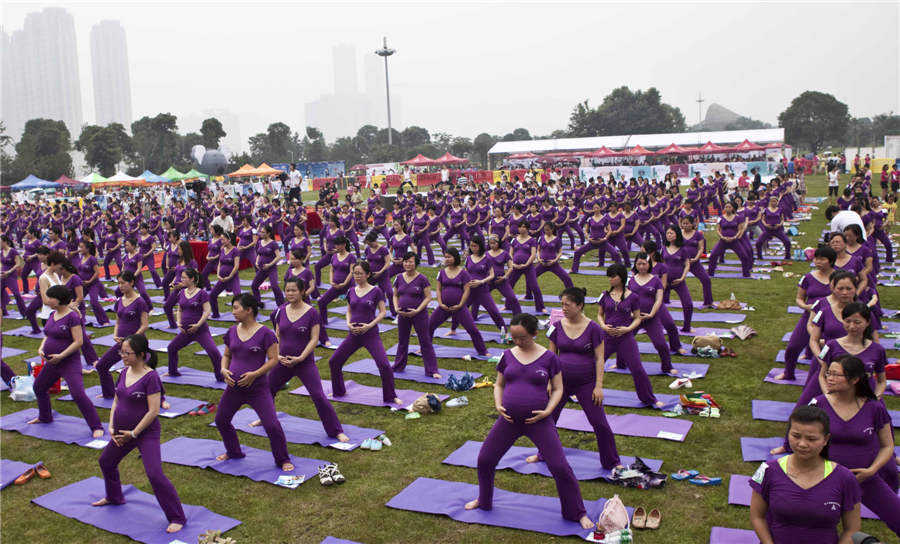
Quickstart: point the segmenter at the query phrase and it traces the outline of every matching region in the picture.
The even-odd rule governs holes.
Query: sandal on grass
[[[645,509],[640,506],[635,508],[633,512],[632,522],[631,524],[633,528],[638,529],[644,529],[645,527],[647,516]]]
[[[325,468],[329,473],[334,483],[340,484],[345,483],[346,479],[340,472],[336,463],[333,463],[326,466]]]
[[[687,470],[681,469],[676,473],[672,474],[672,478],[679,481],[692,478],[699,476],[699,472],[695,470]]]
[[[654,508],[648,515],[646,522],[646,528],[653,530],[659,529],[661,521],[661,513],[659,509]]]
[[[701,475],[689,480],[689,483],[700,486],[716,486],[721,484],[721,478],[717,477],[712,478],[702,475]]]
[[[318,475],[322,486],[328,486],[333,485],[334,481],[331,474],[331,471],[328,465],[324,466],[318,466]]]

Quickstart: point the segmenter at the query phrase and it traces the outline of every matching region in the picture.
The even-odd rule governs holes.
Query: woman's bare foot
[[[230,458],[227,452],[222,454],[221,454],[216,457],[216,460],[221,461],[222,461],[226,460]]]
[[[109,504],[110,504],[108,500],[104,497],[104,498],[92,503],[92,506],[98,507],[105,506]]]
[[[540,461],[539,456],[537,454],[526,457],[526,461],[528,463],[536,463]]]
[[[91,370],[82,368],[82,374],[85,375],[91,374],[95,370]]]
[[[809,360],[809,359],[805,354],[801,354],[798,358],[798,361],[803,360]]]
[[[162,375],[164,377],[168,377],[170,374],[167,372]]]
[[[478,499],[476,499],[465,504],[465,510],[473,510],[479,508],[479,503]]]
[[[282,470],[286,472],[290,472],[294,470],[294,468],[295,468],[293,464],[289,462],[282,464]]]
[[[167,401],[163,401],[161,404],[161,408],[165,410],[167,410],[171,408],[171,404]]]
[[[595,525],[587,516],[583,516],[579,521],[583,529],[590,529],[595,527]]]
[[[349,442],[349,437],[343,433],[339,433],[336,438],[341,442],[344,443]]]
[[[687,353],[687,351],[685,349],[681,348],[677,350],[677,353],[681,355],[686,355]]]
[[[669,371],[668,374],[672,376],[678,376],[679,372],[677,369],[673,369]]]
[[[28,421],[27,424],[41,424],[44,423],[40,421],[39,418],[35,418],[35,419]]]
[[[785,378],[785,374],[783,373],[780,374],[774,377],[775,380],[784,380]]]
[[[333,345],[330,341],[326,341],[324,344],[324,347],[331,347]]]
[[[262,425],[261,419],[260,421],[259,419],[249,423],[248,427],[257,427],[261,425]]]
[[[897,465],[900,465],[900,456],[895,456],[894,460]]]
[[[398,405],[403,405],[404,403],[405,402],[398,398],[395,398],[393,402]]]
[[[92,434],[93,438],[97,439],[103,437],[105,433],[105,431],[101,429],[97,429],[99,430],[94,430]]]
[[[655,405],[657,408],[661,408],[665,406],[665,403],[661,402],[663,401],[659,401],[655,403]]]
[[[167,527],[166,532],[169,533],[174,533],[180,531],[183,527],[183,525],[175,523],[172,523]]]
[[[786,449],[782,446],[780,446],[770,450],[770,454],[773,455],[778,455],[786,453]]]
[[[457,334],[457,331],[453,329],[451,329],[443,335],[445,337],[452,336]]]
[[[431,376],[435,379],[441,379],[442,377],[439,373],[435,373]]]

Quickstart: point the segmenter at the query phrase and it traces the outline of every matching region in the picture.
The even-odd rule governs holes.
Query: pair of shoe
[[[207,415],[216,411],[217,406],[214,402],[209,404],[201,405],[194,410],[190,411],[188,415],[193,416],[203,416]]]
[[[669,386],[670,389],[691,388],[693,387],[692,382],[689,378],[678,378],[672,382]]]
[[[699,415],[700,417],[715,418],[720,418],[720,412],[719,408],[713,407],[707,407],[700,411]]]
[[[661,513],[659,509],[655,508],[651,510],[649,514],[647,514],[644,508],[639,506],[634,511],[631,526],[636,529],[650,529],[652,530],[659,529],[661,521]]]
[[[495,384],[494,383],[490,381],[486,376],[482,381],[478,382],[475,383],[472,388],[474,389],[487,387],[491,387]]]
[[[340,472],[336,463],[331,463],[324,466],[318,466],[318,473],[321,485],[325,486],[329,486],[335,483],[339,484],[343,483],[347,480]]]
[[[363,449],[374,451],[380,451],[382,448],[382,441],[378,439],[367,438],[363,442],[360,447]]]
[[[32,479],[36,474],[42,479],[46,479],[51,476],[48,470],[44,466],[43,464],[40,464],[35,467],[30,469],[25,473],[19,476],[14,482],[17,485],[23,485]]]

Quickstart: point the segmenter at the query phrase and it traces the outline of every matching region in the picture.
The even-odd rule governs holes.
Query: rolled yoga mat
[[[307,419],[294,416],[278,411],[276,415],[284,431],[287,442],[306,445],[319,444],[326,447],[339,443],[338,439],[327,436],[321,421]],[[238,411],[232,420],[232,424],[237,430],[262,437],[268,437],[263,426],[249,427],[250,423],[259,419],[255,411],[249,407]],[[385,433],[381,430],[363,428],[342,423],[343,430],[350,440],[348,443],[353,445],[346,450],[356,449],[366,438],[375,438]],[[210,426],[215,427],[214,421]]]
[[[246,457],[219,461],[215,458],[226,451],[225,444],[221,441],[178,437],[160,445],[162,461],[169,463],[214,470],[225,475],[245,477],[258,482],[267,482],[274,485],[281,475],[296,476],[304,475],[307,481],[318,475],[318,466],[328,465],[329,461],[301,458],[289,454],[290,460],[295,469],[287,473],[274,464],[272,452],[241,445],[241,451]]]
[[[635,414],[615,415],[607,414],[607,420],[613,433],[617,435],[664,439],[683,442],[686,435],[692,427],[692,422],[687,420],[654,416],[646,416]],[[593,428],[582,410],[564,408],[556,427],[570,430],[594,433]]]
[[[382,398],[382,388],[358,384],[351,380],[345,381],[346,395],[341,397],[328,397],[331,401],[370,406],[398,408],[410,407],[414,401],[425,393],[412,390],[395,389],[396,398],[402,400],[403,404],[396,404],[392,402],[385,403]],[[325,381],[321,384],[326,395],[332,395],[332,385],[330,381]],[[290,392],[291,394],[309,396],[308,389],[304,386]],[[450,395],[437,395],[442,403]]]
[[[166,396],[165,400],[171,405],[169,409],[164,410],[160,407],[160,417],[172,418],[184,415],[207,402],[194,399],[189,399]],[[115,399],[107,399],[97,396],[102,394],[102,389],[100,385],[88,387],[85,391],[89,399],[96,408],[111,409]],[[56,399],[60,401],[73,401],[72,395],[66,395]]]
[[[13,461],[6,459],[2,459],[0,462],[0,490],[14,483],[15,479],[42,463],[36,463],[32,464]]]
[[[477,360],[488,360],[492,356],[500,357],[505,350],[497,348],[487,348],[491,356],[482,356],[477,354],[473,347],[458,347],[438,345],[434,345],[435,353],[437,358],[451,358],[462,359],[467,356]],[[409,354],[421,357],[420,348],[418,345],[409,345]],[[391,357],[396,356],[398,344],[387,349],[386,354]]]
[[[578,480],[591,480],[611,477],[612,469],[605,469],[600,465],[598,452],[594,452],[570,448],[563,448],[567,461],[572,468]],[[513,446],[501,459],[496,469],[511,469],[521,474],[536,474],[548,477],[552,477],[545,462],[527,463],[526,458],[537,453],[537,449],[533,447],[521,447]],[[443,464],[473,468],[477,468],[477,459],[484,442],[468,441],[443,460]],[[660,471],[663,461],[641,458],[654,471]],[[621,456],[620,460],[623,465],[627,466],[636,461],[634,457]]]
[[[0,429],[18,432],[24,435],[39,439],[66,443],[99,449],[103,448],[110,439],[107,423],[103,423],[105,434],[99,439],[94,439],[91,431],[84,419],[52,412],[53,422],[46,424],[30,424],[26,423],[38,417],[38,408],[29,408],[0,417]]]
[[[561,516],[559,497],[537,496],[510,492],[494,488],[492,511],[477,509],[466,511],[464,504],[479,497],[478,485],[420,477],[388,502],[386,506],[400,510],[445,515],[459,522],[511,528],[537,532],[559,536],[584,536],[594,531],[582,529],[580,523],[566,520]],[[587,516],[593,520],[598,519],[607,499],[600,499],[596,501],[585,501]],[[633,509],[627,508],[629,520]]]
[[[783,402],[764,400],[752,400],[752,417],[756,419],[783,422],[787,422],[795,406],[795,403]],[[895,411],[889,410],[888,412],[892,420],[892,427],[900,427],[900,411]]]
[[[394,378],[443,386],[451,374],[459,378],[463,376],[467,371],[455,370],[450,370],[438,368],[438,372],[443,378],[434,378],[426,374],[423,366],[408,365],[403,372],[394,371]],[[366,374],[376,376],[380,376],[378,368],[373,359],[363,359],[352,363],[348,364],[343,367],[343,372]],[[470,375],[474,379],[478,379],[484,375],[477,372],[468,371]]]
[[[104,479],[92,477],[69,485],[32,500],[35,504],[67,517],[112,533],[126,536],[136,541],[148,544],[168,544],[185,539],[190,541],[208,530],[228,531],[242,523],[237,520],[216,514],[201,506],[182,504],[187,521],[179,533],[165,533],[169,524],[155,497],[130,485],[121,486],[126,504],[95,507],[90,504],[106,496]]]

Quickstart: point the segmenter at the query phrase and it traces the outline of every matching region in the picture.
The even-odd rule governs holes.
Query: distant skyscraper
[[[354,96],[358,94],[357,64],[356,57],[355,46],[343,44],[333,47],[333,63],[335,94],[342,96]]]
[[[112,122],[121,123],[128,131],[133,121],[128,56],[125,31],[118,21],[105,20],[91,28],[91,57],[95,108],[97,125],[104,126]]]
[[[0,29],[0,50],[2,50],[2,92],[2,114],[0,118],[3,122],[6,130],[5,135],[11,136],[17,141],[25,123],[19,121],[16,105],[15,83],[16,79],[9,35],[4,31]]]
[[[82,122],[82,109],[74,18],[63,8],[52,7],[28,15],[25,20],[24,29],[14,32],[9,42],[9,58],[4,50],[3,61],[4,120],[7,116],[7,80],[12,81],[12,98],[13,118],[21,131],[28,120],[36,118],[63,120],[75,140],[80,134]],[[10,134],[17,139],[20,132]]]

